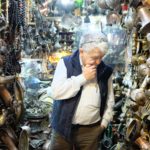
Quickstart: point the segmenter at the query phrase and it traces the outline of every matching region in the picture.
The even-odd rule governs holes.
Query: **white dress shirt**
[[[109,78],[108,83],[108,93],[106,105],[106,108],[104,112],[103,118],[100,118],[100,96],[99,87],[97,83],[97,79],[94,79],[90,81],[87,81],[83,75],[84,74],[81,74],[77,76],[72,76],[71,78],[67,78],[67,70],[63,60],[62,58],[58,63],[55,72],[54,76],[53,81],[50,88],[48,88],[47,92],[49,96],[56,100],[61,100],[68,99],[75,96],[78,92],[80,89],[82,85],[83,87],[80,99],[73,118],[72,123],[75,124],[80,124],[85,125],[94,123],[102,119],[101,124],[102,125],[106,127],[108,123],[112,120],[113,114],[114,96],[112,82],[112,76]]]

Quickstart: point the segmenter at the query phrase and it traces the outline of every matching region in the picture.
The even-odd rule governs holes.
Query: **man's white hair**
[[[108,44],[107,37],[102,33],[85,33],[87,34],[83,34],[81,37],[79,45],[80,48],[84,48],[82,49],[87,52],[93,49],[94,48],[99,48],[102,53],[105,54],[107,53],[108,49]]]

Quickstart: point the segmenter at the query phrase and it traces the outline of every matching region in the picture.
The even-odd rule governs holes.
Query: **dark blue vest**
[[[77,94],[77,95],[71,98],[63,100],[54,100],[51,121],[52,128],[56,130],[59,133],[66,139],[70,141],[71,139],[72,117],[73,118],[75,110],[80,99],[80,97],[82,90],[82,86],[80,90]],[[102,62],[98,65],[97,70],[97,79],[100,90],[101,98],[101,102],[100,115],[102,118],[105,108],[106,101],[107,97],[108,85],[108,80],[112,73],[112,68],[106,65]],[[79,58],[79,51],[77,51],[71,56],[64,57],[64,62],[66,66],[67,70],[67,78],[69,78],[72,76],[77,76],[81,74],[82,72],[80,63]]]

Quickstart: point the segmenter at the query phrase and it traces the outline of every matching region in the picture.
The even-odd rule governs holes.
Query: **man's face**
[[[87,52],[85,51],[81,48],[80,49],[80,55],[82,62],[84,66],[88,65],[97,67],[100,63],[104,55],[99,49],[100,48],[94,48]]]

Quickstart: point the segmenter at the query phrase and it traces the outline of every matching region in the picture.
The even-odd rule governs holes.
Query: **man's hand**
[[[100,125],[100,135],[102,135],[106,127],[102,125]]]
[[[86,79],[87,80],[91,80],[95,78],[96,76],[96,66],[92,65],[86,65],[83,69],[83,74]]]

